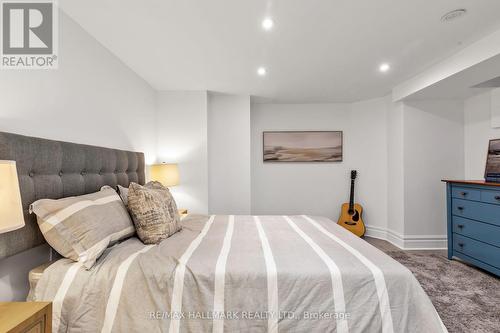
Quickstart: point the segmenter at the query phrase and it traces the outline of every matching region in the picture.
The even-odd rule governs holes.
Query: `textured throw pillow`
[[[128,193],[128,207],[135,225],[139,238],[146,244],[157,244],[181,229],[180,220],[176,204],[169,190],[158,182],[151,182],[143,186],[135,183],[131,183]]]
[[[108,246],[117,241],[132,236],[135,232],[134,225],[122,201],[116,191],[107,185],[98,192],[86,195],[65,198],[57,200],[45,199],[39,200],[32,204],[30,208],[32,212],[36,214],[40,230],[47,241],[58,253],[67,258],[80,262],[89,270]]]

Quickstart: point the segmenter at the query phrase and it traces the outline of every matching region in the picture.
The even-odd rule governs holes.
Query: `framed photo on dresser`
[[[489,182],[500,182],[500,139],[494,139],[489,141],[489,144],[486,164],[485,173],[485,180]]]

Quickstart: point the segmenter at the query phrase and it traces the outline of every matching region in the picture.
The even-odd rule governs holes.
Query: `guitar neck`
[[[349,204],[349,210],[352,211],[354,207],[354,193],[355,181],[353,178],[351,181],[350,197]]]

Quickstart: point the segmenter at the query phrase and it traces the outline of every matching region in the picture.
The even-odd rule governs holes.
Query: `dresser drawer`
[[[483,262],[495,267],[500,268],[500,248],[478,241],[472,239],[458,234],[453,234],[453,243],[454,251],[456,251]]]
[[[467,218],[484,222],[500,226],[500,205],[496,205],[485,203],[454,198],[452,201],[452,214],[459,217]]]
[[[454,216],[452,224],[453,224],[453,232],[483,242],[496,246],[500,247],[500,227],[489,224]]]
[[[453,186],[452,189],[452,197],[455,198],[470,200],[479,201],[481,200],[481,192],[480,190],[464,187],[459,187]]]
[[[500,206],[500,193],[499,191],[483,190],[481,192],[481,201],[486,203],[499,204]]]

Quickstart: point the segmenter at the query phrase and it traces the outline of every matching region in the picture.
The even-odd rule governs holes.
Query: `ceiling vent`
[[[467,13],[467,10],[465,9],[456,9],[445,14],[441,17],[441,21],[444,22],[449,22],[457,19],[463,16]]]

